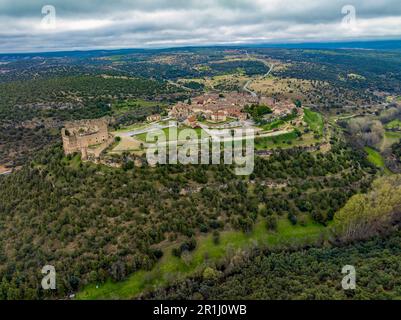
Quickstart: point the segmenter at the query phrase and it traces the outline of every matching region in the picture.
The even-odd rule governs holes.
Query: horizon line
[[[293,46],[292,50],[302,46],[307,46],[320,45],[350,44],[365,43],[370,43],[401,42],[401,39],[388,38],[390,39],[365,39],[359,40],[355,39],[351,40],[335,40],[313,41],[299,41],[277,42],[244,43],[213,44],[213,43],[201,45],[185,45],[153,47],[130,47],[108,48],[99,48],[77,49],[66,50],[64,49],[56,50],[32,51],[0,52],[0,56],[13,55],[24,55],[47,54],[78,53],[86,53],[106,51],[106,52],[121,51],[159,51],[163,50],[188,49],[222,47],[247,48],[257,47],[275,48],[279,48],[282,46]],[[344,48],[338,47],[332,49],[359,49],[356,47]],[[399,49],[401,49],[401,45],[400,43]],[[320,47],[315,49],[321,49]],[[365,49],[361,47],[360,49]]]

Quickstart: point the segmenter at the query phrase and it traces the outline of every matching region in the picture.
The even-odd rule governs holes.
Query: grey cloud
[[[139,47],[233,43],[282,42],[290,41],[319,40],[324,41],[357,38],[401,37],[401,7],[398,0],[333,0],[173,0],[117,0],[111,1],[91,0],[87,1],[67,0],[0,0],[0,52],[38,51],[76,49]],[[342,19],[341,8],[351,2],[356,7],[358,20],[361,27],[355,32],[351,33],[341,29],[340,24]],[[41,7],[48,4],[54,5],[57,11],[58,28],[50,32],[42,30],[38,27],[41,19]]]

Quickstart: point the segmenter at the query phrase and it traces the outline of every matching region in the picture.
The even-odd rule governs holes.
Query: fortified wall
[[[91,120],[84,120],[71,122],[67,122],[62,130],[62,136],[64,152],[67,155],[75,153],[81,153],[82,159],[87,160],[93,158],[98,159],[100,155],[113,141],[113,137],[109,134],[108,129],[109,120],[105,118],[101,119]]]

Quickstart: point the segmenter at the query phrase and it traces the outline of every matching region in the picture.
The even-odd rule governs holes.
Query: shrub
[[[268,216],[266,219],[266,226],[269,231],[276,231],[278,226],[278,222],[276,217],[274,216]]]
[[[216,245],[220,244],[220,233],[218,231],[214,231],[213,234],[213,243]]]

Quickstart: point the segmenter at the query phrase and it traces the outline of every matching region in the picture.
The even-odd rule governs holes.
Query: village
[[[201,134],[211,137],[217,130],[237,129],[252,129],[255,133],[254,138],[260,139],[284,136],[293,133],[296,129],[308,126],[303,122],[304,112],[302,107],[297,106],[293,101],[285,100],[280,101],[269,97],[259,97],[246,93],[231,92],[227,93],[207,93],[179,102],[167,109],[164,116],[158,113],[147,116],[146,122],[132,125],[109,133],[109,126],[113,119],[105,119],[89,120],[67,123],[62,131],[63,147],[66,155],[77,153],[81,155],[82,160],[105,163],[111,165],[110,156],[128,153],[138,157],[143,156],[154,144],[147,142],[148,133],[162,130],[171,139],[169,132],[173,127],[179,132],[185,129],[195,129],[200,138]],[[255,115],[252,108],[258,108],[264,111],[260,114]],[[180,145],[186,141],[175,141]],[[262,154],[269,150],[258,150]]]
[[[179,102],[173,107],[169,113],[170,117],[178,120],[191,127],[196,127],[199,120],[201,121],[205,120],[211,123],[218,123],[225,122],[229,119],[240,121],[246,121],[250,116],[244,110],[246,106],[255,105],[263,105],[271,108],[275,117],[279,117],[287,115],[291,113],[294,106],[293,102],[288,101],[280,102],[272,98],[262,97],[255,97],[246,93],[236,93],[235,92],[225,94],[209,93],[190,99],[186,102]]]

